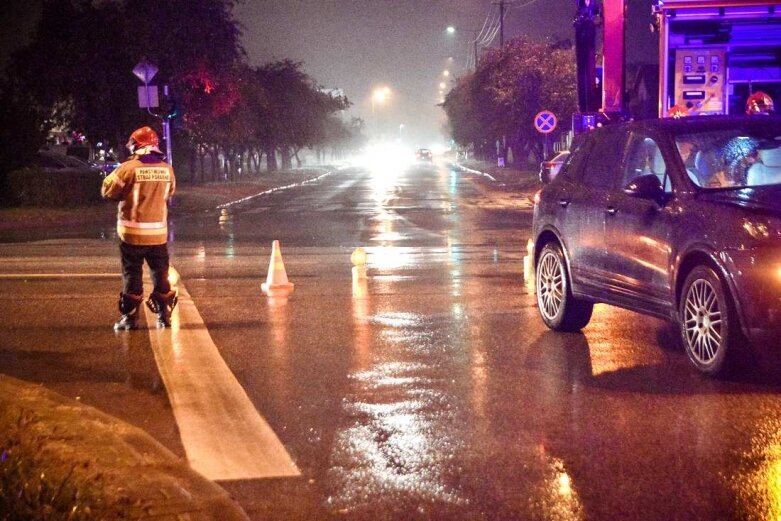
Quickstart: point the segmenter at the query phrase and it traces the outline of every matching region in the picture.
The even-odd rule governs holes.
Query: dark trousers
[[[141,296],[143,292],[142,272],[143,264],[145,260],[149,266],[154,287],[154,291],[160,294],[167,294],[170,290],[170,284],[168,280],[169,256],[166,244],[150,246],[138,246],[120,242],[123,283],[123,293]]]

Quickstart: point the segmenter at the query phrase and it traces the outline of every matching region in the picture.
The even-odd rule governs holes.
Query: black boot
[[[115,331],[133,330],[138,329],[139,307],[143,299],[141,295],[136,295],[120,293],[118,305],[121,316],[113,326]]]
[[[146,303],[150,310],[157,314],[157,328],[166,328],[171,326],[170,317],[172,311],[175,307],[178,301],[178,297],[175,291],[170,291],[167,293],[163,294],[155,292],[151,294]]]

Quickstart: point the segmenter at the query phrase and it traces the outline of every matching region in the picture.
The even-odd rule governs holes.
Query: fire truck
[[[652,8],[653,28],[659,34],[659,86],[658,115],[663,118],[673,107],[685,110],[688,115],[743,114],[748,96],[760,90],[776,100],[781,100],[781,2],[765,0],[655,0]],[[626,0],[576,0],[577,10],[575,21],[579,112],[573,116],[573,129],[577,133],[605,122],[627,117],[625,76]],[[600,25],[602,29],[602,55],[601,82],[596,63],[596,35]]]

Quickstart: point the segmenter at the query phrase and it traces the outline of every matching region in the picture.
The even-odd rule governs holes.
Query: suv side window
[[[639,176],[651,174],[656,175],[666,192],[670,193],[672,189],[665,162],[660,149],[658,145],[654,139],[644,134],[634,134],[630,143],[627,155],[627,159],[624,171],[622,186],[625,186],[635,178]]]
[[[609,189],[615,187],[617,177],[621,175],[619,170],[622,162],[625,142],[625,133],[612,131],[603,133],[596,139],[590,156],[588,164],[584,170],[582,178],[583,183],[592,187]]]
[[[584,138],[573,144],[570,155],[562,167],[557,177],[562,177],[571,181],[580,178],[583,166],[587,162],[592,146],[591,141]]]

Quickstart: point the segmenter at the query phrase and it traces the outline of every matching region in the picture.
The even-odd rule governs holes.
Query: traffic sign
[[[158,72],[158,68],[153,64],[142,60],[133,69],[133,74],[140,79],[143,83],[147,84],[151,81]]]
[[[140,108],[155,108],[159,106],[158,88],[154,85],[145,85],[143,86],[138,86],[138,104]]]
[[[557,124],[557,119],[555,115],[551,112],[547,110],[543,110],[536,115],[534,119],[534,125],[536,130],[541,133],[546,134],[550,133],[556,128]]]

